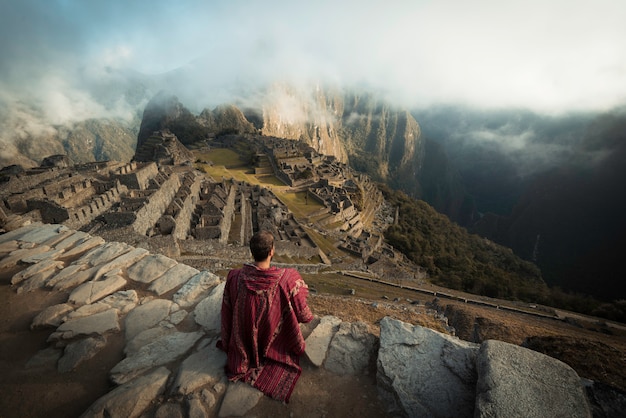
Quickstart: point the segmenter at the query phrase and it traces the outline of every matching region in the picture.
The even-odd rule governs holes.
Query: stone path
[[[37,353],[30,363],[54,363],[59,373],[68,373],[107,347],[107,336],[123,334],[125,357],[110,370],[109,378],[117,386],[87,408],[82,417],[199,416],[245,416],[264,395],[247,385],[229,383],[224,374],[225,354],[215,347],[220,327],[220,310],[224,281],[208,271],[199,271],[169,258],[121,243],[110,242],[58,225],[34,224],[0,235],[0,271],[16,271],[10,282],[17,293],[26,293],[36,289],[67,290],[69,294],[67,301],[44,308],[32,321],[31,328],[49,327],[54,329],[48,340],[49,346]],[[380,394],[386,401],[391,416],[551,416],[557,410],[562,416],[577,417],[591,416],[580,380],[574,371],[563,363],[523,348],[496,341],[485,342],[481,347],[429,329],[386,318],[381,322],[380,340],[371,333],[363,322],[344,322],[337,317],[327,316],[315,320],[307,329],[306,355],[312,364],[339,376],[364,374],[371,361],[377,361],[377,378]]]

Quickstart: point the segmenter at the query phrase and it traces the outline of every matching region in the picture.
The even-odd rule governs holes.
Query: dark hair
[[[250,240],[250,249],[253,257],[256,262],[261,261],[267,259],[268,256],[274,245],[274,237],[272,233],[268,231],[262,230],[254,234]]]

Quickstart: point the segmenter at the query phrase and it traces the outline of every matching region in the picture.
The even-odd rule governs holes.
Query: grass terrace
[[[204,172],[217,180],[223,178],[233,178],[239,181],[245,181],[250,184],[263,186],[269,188],[289,209],[294,215],[298,219],[307,221],[309,215],[325,207],[313,199],[306,198],[306,192],[291,192],[289,187],[273,175],[268,175],[256,176],[253,170],[246,161],[241,159],[242,154],[230,149],[220,148],[216,148],[209,151],[195,151],[196,160],[207,161],[211,161],[213,164],[196,163],[196,168]]]

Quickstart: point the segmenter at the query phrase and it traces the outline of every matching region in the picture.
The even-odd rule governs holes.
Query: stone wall
[[[235,212],[235,200],[237,193],[237,187],[233,184],[231,184],[228,193],[223,210],[223,216],[222,220],[220,224],[220,233],[219,242],[222,244],[227,244],[230,231]]]
[[[69,170],[65,169],[51,168],[34,168],[13,176],[12,175],[9,181],[2,185],[3,193],[18,193],[36,188],[43,183],[50,181],[52,179],[62,177],[68,177],[71,175]]]
[[[27,202],[28,211],[38,210],[41,215],[42,220],[47,223],[63,223],[69,219],[69,210],[51,200],[43,199],[34,199]]]
[[[191,228],[191,217],[194,211],[199,198],[200,189],[202,181],[200,176],[192,175],[194,176],[186,176],[178,194],[182,201],[182,206],[175,218],[175,226],[172,234],[174,238],[183,240],[187,238]]]
[[[176,174],[171,174],[160,184],[158,189],[154,190],[143,206],[136,211],[136,219],[132,226],[135,231],[143,235],[149,235],[152,230],[159,219],[165,211],[181,185],[180,177]]]
[[[69,218],[65,225],[73,229],[77,229],[90,222],[98,216],[108,212],[114,204],[120,201],[122,195],[126,194],[127,190],[126,186],[116,182],[111,188],[97,195],[88,202],[88,203],[76,208],[73,208],[68,211]]]
[[[150,181],[153,178],[158,174],[158,168],[156,163],[152,162],[145,164],[137,164],[135,161],[119,169],[115,173],[119,179],[119,181],[130,189],[136,189],[143,190],[149,187]]]

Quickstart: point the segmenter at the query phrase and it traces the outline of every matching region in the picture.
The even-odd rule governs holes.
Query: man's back
[[[229,273],[224,293],[222,309],[222,336],[221,347],[227,351],[228,359],[226,369],[229,379],[246,381],[273,398],[288,401],[301,372],[299,365],[299,356],[304,351],[305,343],[299,327],[299,322],[309,322],[313,316],[306,302],[308,288],[296,270],[271,267],[263,270],[252,264],[245,264],[241,269],[233,270]]]

